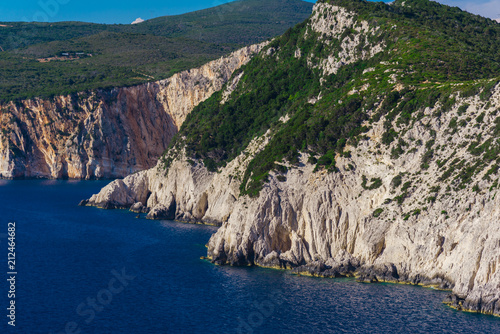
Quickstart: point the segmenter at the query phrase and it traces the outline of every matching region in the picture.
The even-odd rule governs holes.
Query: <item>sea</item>
[[[447,293],[417,286],[390,284],[363,284],[351,279],[329,279],[298,276],[286,271],[249,267],[216,266],[202,258],[206,253],[206,244],[217,228],[170,221],[153,221],[124,210],[106,210],[78,206],[79,201],[98,191],[110,181],[77,181],[22,180],[18,181],[0,181],[0,273],[3,277],[0,287],[0,333],[73,333],[138,333],[356,333],[500,333],[500,319],[492,316],[464,313],[452,309],[441,303]]]

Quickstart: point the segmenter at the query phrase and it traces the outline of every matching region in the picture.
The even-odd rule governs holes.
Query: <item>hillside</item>
[[[1,23],[5,26],[0,28],[0,45],[5,52],[0,52],[0,101],[59,95],[100,88],[128,86],[166,78],[180,71],[199,66],[209,61],[220,57],[244,46],[257,43],[281,34],[290,27],[306,19],[311,14],[312,4],[298,0],[243,0],[183,15],[161,17],[135,25],[109,25],[74,22],[44,23]]]
[[[440,103],[444,111],[453,105],[453,95],[459,92],[464,96],[481,92],[485,85],[487,90],[483,94],[487,97],[497,81],[489,81],[500,74],[500,25],[492,21],[425,0],[397,3],[391,6],[379,3],[371,4],[360,1],[336,1],[335,3],[360,13],[349,21],[329,25],[328,16],[317,22],[316,30],[308,29],[307,24],[302,24],[288,31],[269,46],[270,54],[280,50],[275,56],[257,59],[248,65],[231,101],[220,105],[222,93],[214,96],[188,117],[177,141],[181,147],[186,146],[188,155],[202,156],[207,167],[214,169],[237,156],[255,136],[260,136],[283,116],[288,115],[292,120],[277,128],[271,144],[251,164],[245,175],[243,193],[256,194],[275,162],[285,159],[294,163],[301,149],[320,156],[318,166],[335,169],[334,154],[343,152],[346,143],[354,144],[359,142],[372,123],[385,118],[384,144],[389,145],[399,137],[393,126],[410,128],[422,115],[417,111]],[[345,29],[344,25],[354,23],[354,19],[367,22],[353,30]],[[318,96],[322,98],[316,103],[307,103]],[[464,29],[457,29],[456,23],[461,21]],[[428,17],[441,18],[429,21]]]
[[[248,265],[292,269],[298,273],[330,277],[355,276],[366,282],[400,282],[453,290],[446,302],[457,309],[500,315],[500,273],[497,269],[500,259],[500,205],[498,175],[500,160],[500,58],[500,28],[496,22],[427,0],[396,0],[392,5],[358,0],[326,0],[317,2],[311,17],[274,40],[247,64],[236,71],[224,87],[191,112],[156,167],[113,182],[83,204],[107,208],[124,208],[147,213],[150,219],[169,219],[216,224],[221,226],[208,242],[208,257],[217,264]]]

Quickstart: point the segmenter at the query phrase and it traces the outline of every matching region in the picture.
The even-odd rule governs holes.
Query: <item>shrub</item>
[[[398,188],[402,183],[402,179],[403,175],[401,173],[396,176],[395,176],[391,182],[392,189],[393,188]]]
[[[379,188],[381,185],[382,187],[382,180],[379,178],[372,178],[370,181],[371,183],[368,187],[367,183],[368,179],[363,174],[362,179],[362,187],[366,190],[373,190]]]
[[[373,212],[373,217],[377,218],[381,215],[384,210],[385,209],[379,208],[377,209]]]

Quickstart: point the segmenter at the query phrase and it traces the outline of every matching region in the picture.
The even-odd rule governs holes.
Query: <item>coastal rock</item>
[[[90,202],[86,199],[85,199],[81,201],[80,200],[79,206],[88,206],[86,205]]]
[[[226,166],[221,173],[211,173],[200,163],[190,164],[185,157],[173,161],[167,171],[161,161],[154,168],[136,173],[128,176],[122,180],[115,180],[101,190],[98,194],[94,194],[88,201],[88,205],[104,208],[112,206],[129,209],[138,202],[143,204],[149,211],[148,218],[155,219],[174,219],[190,222],[203,222],[215,225],[220,225],[228,221],[232,214],[239,195],[239,180],[233,175],[242,174],[253,156],[268,144],[270,131],[263,136],[252,141],[244,152]]]
[[[171,220],[175,219],[175,215],[176,209],[175,201],[173,201],[171,205],[167,207],[161,204],[154,207],[149,213],[147,217],[149,219],[162,219]]]
[[[379,43],[370,43],[370,39],[380,34],[378,27],[370,27],[367,21],[360,21],[356,20],[357,14],[349,11],[344,8],[326,3],[316,3],[311,19],[310,30],[320,34],[319,38],[326,43],[330,43],[335,40],[341,43],[341,51],[336,54],[332,54],[318,64],[315,64],[312,58],[308,60],[309,66],[320,68],[326,76],[330,74],[336,74],[341,67],[355,62],[361,59],[368,59],[385,49],[385,45],[383,41]],[[355,33],[351,36],[343,36],[346,29]]]
[[[130,209],[131,212],[140,213],[146,213],[148,212],[148,208],[144,206],[144,204],[140,202],[136,202],[138,203],[133,204]]]

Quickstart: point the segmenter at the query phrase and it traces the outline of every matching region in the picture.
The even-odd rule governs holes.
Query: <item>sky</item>
[[[174,15],[219,5],[224,3],[231,2],[231,0],[146,0],[139,1],[133,0],[14,0],[0,0],[0,21],[6,22],[11,21],[37,21],[41,22],[70,21],[80,21],[100,23],[119,23],[128,24],[140,18],[145,20],[166,15]],[[500,18],[500,0],[437,0],[441,3],[453,6],[457,6],[464,10],[494,19]],[[310,2],[316,2],[313,0],[306,0]]]

